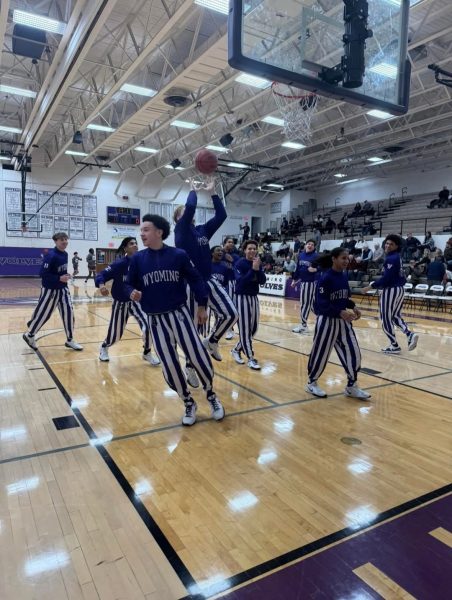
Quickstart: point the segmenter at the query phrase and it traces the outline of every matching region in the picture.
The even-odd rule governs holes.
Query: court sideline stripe
[[[91,440],[90,445],[95,447],[119,485],[136,510],[144,524],[154,539],[186,589],[198,589],[197,583],[164,534],[145,506],[141,499],[135,493],[132,487],[116,463],[107,450],[99,440],[96,434],[84,416],[78,408],[72,406],[72,400],[69,394],[44,357],[39,351],[36,352],[45,368],[83,428]]]

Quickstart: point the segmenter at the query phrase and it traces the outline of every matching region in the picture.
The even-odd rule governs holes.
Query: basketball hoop
[[[299,141],[303,143],[309,142],[311,137],[311,122],[316,110],[318,97],[315,93],[302,93],[296,88],[276,81],[272,83],[271,90],[277,106],[284,120],[284,132],[289,141]]]

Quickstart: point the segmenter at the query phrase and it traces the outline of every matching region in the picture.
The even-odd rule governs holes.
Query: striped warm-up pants
[[[215,324],[209,338],[212,343],[217,343],[226,332],[233,327],[237,320],[237,311],[228,293],[218,280],[212,277],[205,282],[209,288],[208,307],[215,313]],[[189,296],[190,310],[196,323],[197,310],[198,306],[191,292]]]
[[[405,335],[409,336],[411,333],[406,323],[401,315],[404,297],[404,289],[400,285],[399,287],[395,287],[383,289],[379,297],[379,312],[383,330],[392,345],[397,347],[398,343],[395,334],[394,326],[400,328]]]
[[[239,340],[234,349],[235,351],[244,352],[249,361],[254,356],[252,340],[257,331],[259,323],[259,317],[260,313],[258,296],[247,295],[243,294],[236,294],[235,298],[238,314],[238,318]]]
[[[183,305],[175,310],[164,314],[147,315],[155,350],[161,362],[164,378],[171,389],[175,390],[181,399],[185,400],[190,397],[185,375],[180,363],[177,349],[178,345],[196,371],[203,387],[209,396],[212,392],[214,372],[209,354],[202,344],[196,329],[193,319],[187,306]]]
[[[302,326],[307,326],[307,321],[310,313],[312,309],[315,297],[317,282],[315,281],[313,282],[301,282],[300,289],[300,318]]]
[[[340,318],[334,318],[322,315],[317,317],[312,347],[308,363],[308,371],[309,383],[316,382],[323,372],[325,368],[333,348],[334,347],[341,363],[347,374],[348,380],[347,386],[353,386],[357,379],[357,375],[361,366],[361,352],[351,323],[347,322]]]
[[[136,302],[132,301],[120,302],[113,299],[111,315],[107,335],[102,345],[107,348],[111,346],[122,338],[130,313],[134,316],[142,332],[145,352],[149,350],[151,346],[151,336],[147,316],[142,310],[140,305]]]
[[[74,313],[71,296],[67,287],[55,289],[42,288],[38,302],[30,320],[27,324],[30,335],[35,335],[50,318],[57,305],[61,316],[65,332],[68,340],[72,340],[73,336],[74,322]]]

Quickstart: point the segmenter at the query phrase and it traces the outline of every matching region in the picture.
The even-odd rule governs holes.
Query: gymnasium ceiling
[[[440,168],[452,164],[452,114],[451,89],[435,83],[433,72],[426,67],[432,62],[452,72],[452,12],[450,0],[422,0],[410,10],[409,55],[412,66],[410,110],[407,115],[383,121],[369,116],[363,108],[322,97],[313,124],[312,142],[305,150],[295,151],[282,147],[282,128],[260,121],[267,115],[278,116],[271,92],[235,82],[238,73],[227,64],[227,16],[184,0],[1,0],[0,19],[0,38],[2,45],[0,84],[37,92],[35,99],[0,91],[0,125],[22,129],[22,133],[0,132],[1,139],[20,141],[31,149],[33,164],[51,167],[68,151],[84,152],[86,157],[69,157],[75,161],[104,159],[117,171],[118,185],[132,169],[143,178],[142,185],[153,174],[174,178],[180,183],[190,175],[194,155],[198,149],[209,144],[219,145],[218,139],[227,132],[234,137],[227,159],[277,166],[279,171],[253,171],[236,191],[242,197],[271,179],[291,189],[315,190],[335,183],[334,173],[342,172],[349,178],[375,176],[387,177],[400,170]],[[16,8],[67,23],[64,35],[49,33],[42,57],[35,61],[12,52],[13,28],[12,15]],[[180,94],[182,88],[190,99],[184,107],[176,109],[164,102],[168,95]],[[153,98],[122,90],[125,83],[156,90]],[[194,131],[169,125],[175,118],[199,124]],[[376,155],[393,161],[372,166],[367,159]],[[184,171],[165,168],[175,158],[180,159]],[[87,129],[92,123],[113,128],[111,132]],[[74,131],[82,131],[83,144],[72,144]],[[157,149],[155,155],[138,150],[140,146]],[[326,5],[338,5],[336,0],[320,0]],[[400,149],[393,153],[382,149],[395,146]],[[341,184],[332,192],[340,193]]]

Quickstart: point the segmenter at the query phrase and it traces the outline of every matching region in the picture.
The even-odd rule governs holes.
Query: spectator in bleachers
[[[335,228],[336,227],[336,223],[332,220],[330,216],[329,216],[324,226],[324,231],[329,234],[331,234]]]
[[[286,217],[283,217],[281,224],[281,233],[283,233],[287,232],[289,228],[289,224]]]
[[[352,237],[347,237],[344,243],[343,241],[340,247],[349,250],[350,254],[354,250],[357,243],[357,241]]]
[[[298,236],[295,236],[293,242],[294,240],[294,253],[298,253],[300,250],[301,246],[301,242]]]
[[[286,257],[289,252],[290,248],[286,240],[283,240],[280,245],[279,249],[277,250],[276,255],[278,257]]]
[[[360,202],[357,202],[352,212],[351,217],[354,218],[360,216],[362,209]]]
[[[422,267],[418,266],[413,258],[409,263],[409,266],[405,270],[405,274],[408,282],[415,286],[420,283],[420,279],[423,275],[423,271]]]
[[[428,248],[423,249],[423,254],[421,258],[416,264],[416,265],[421,267],[424,273],[427,271],[427,268],[431,261],[430,256],[430,252]]]
[[[362,281],[364,276],[367,269],[367,265],[362,262],[361,257],[354,254],[349,254],[349,262],[347,268],[347,272],[349,280],[358,281]]]
[[[363,245],[361,258],[364,263],[366,263],[366,269],[370,262],[373,258],[373,253],[371,249],[369,247],[367,243],[364,243]]]
[[[442,255],[436,255],[434,260],[430,262],[427,268],[427,278],[429,286],[442,284],[446,282],[446,267],[442,259]]]
[[[365,200],[362,209],[362,214],[372,217],[374,216],[375,212],[375,210],[368,200]]]
[[[445,249],[444,252],[444,259],[446,263],[446,265],[448,269],[452,268],[452,236],[446,243]]]
[[[363,236],[372,235],[377,232],[372,222],[372,216],[368,215],[366,215],[364,219],[364,221],[362,229],[362,234]]]
[[[345,224],[348,217],[348,213],[346,212],[345,212],[342,217],[337,226],[338,227],[338,231],[340,232],[344,231],[345,233]]]
[[[297,216],[296,219],[296,231],[300,231],[304,225],[304,222],[301,216]]]
[[[426,236],[425,236],[423,244],[419,246],[419,250],[422,251],[426,249],[428,249],[430,253],[431,252],[432,252],[436,249],[434,239],[433,241],[432,235],[430,231],[428,231]]]
[[[413,258],[418,258],[420,254],[420,249],[421,243],[419,239],[413,236],[414,235],[410,232],[407,236],[402,252],[402,259],[409,262]]]
[[[319,229],[317,227],[314,231],[313,240],[314,238],[315,244],[315,248],[317,253],[320,253],[321,245],[321,233]]]
[[[292,257],[288,256],[284,262],[284,271],[285,271],[291,274],[291,273],[295,272],[296,268],[296,264]]]
[[[383,265],[384,261],[384,251],[382,247],[381,247],[379,243],[375,243],[374,246],[373,256],[370,267],[373,268],[379,268]]]
[[[440,207],[445,206],[447,206],[450,193],[448,188],[446,187],[448,186],[443,186],[443,188],[438,194],[438,198],[433,199],[427,207],[427,208],[432,209],[436,206]]]

